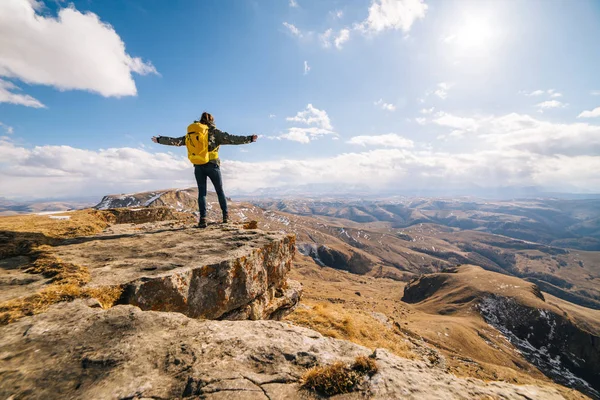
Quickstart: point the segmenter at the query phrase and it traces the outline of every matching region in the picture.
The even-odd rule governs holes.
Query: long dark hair
[[[214,118],[211,114],[207,112],[203,112],[201,116],[200,121],[201,124],[210,125],[214,125]]]

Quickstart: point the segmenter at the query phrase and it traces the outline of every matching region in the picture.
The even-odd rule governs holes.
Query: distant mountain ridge
[[[420,223],[432,223],[461,229],[478,230],[543,244],[592,251],[600,251],[600,200],[570,200],[548,199],[505,201],[488,201],[479,199],[463,198],[455,199],[422,197],[380,201],[363,200],[353,201],[336,200],[326,201],[298,199],[253,201],[257,205],[266,209],[282,211],[300,215],[317,215],[348,219],[359,223],[388,222],[395,228],[401,228]]]
[[[192,212],[197,211],[198,205],[197,201],[198,193],[197,188],[189,188],[185,189],[172,189],[126,194],[121,194],[107,195],[102,198],[101,202],[94,206],[95,209],[102,210],[127,207],[167,207],[176,209],[177,211]]]
[[[86,208],[92,206],[93,202],[82,200],[75,200],[71,201],[67,200],[63,201],[16,201],[0,197],[0,216],[36,213],[45,212],[59,212]]]
[[[335,184],[328,183],[326,184],[284,185],[285,186],[263,188],[250,192],[237,193],[236,197],[246,200],[275,199],[291,199],[300,197],[316,198],[331,197],[348,200],[361,198],[369,200],[399,197],[440,197],[444,198],[457,197],[476,197],[481,199],[500,200],[529,199],[546,199],[550,198],[561,199],[600,199],[600,193],[587,193],[569,192],[568,189],[558,191],[534,186],[521,186],[483,187],[475,185],[459,187],[395,188],[397,187],[377,188],[363,185]]]

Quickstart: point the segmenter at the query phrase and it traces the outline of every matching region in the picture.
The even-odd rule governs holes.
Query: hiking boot
[[[200,218],[199,222],[197,226],[199,228],[205,228],[207,227],[207,223],[206,218]]]
[[[222,223],[225,224],[229,223],[229,219],[228,214],[223,214],[223,218]]]

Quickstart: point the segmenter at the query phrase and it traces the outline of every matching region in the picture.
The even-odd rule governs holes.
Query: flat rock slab
[[[119,226],[119,231],[100,235],[67,240],[55,248],[56,255],[65,262],[77,264],[85,267],[90,271],[91,279],[89,287],[119,287],[124,290],[118,304],[131,304],[147,310],[180,312],[190,317],[212,319],[278,319],[292,310],[298,304],[301,294],[301,284],[286,279],[295,253],[295,235],[241,229],[237,224],[214,225],[206,229],[188,227],[161,229],[160,224],[138,227],[131,225]]]
[[[287,279],[296,250],[294,235],[243,228],[241,224],[212,224],[205,229],[187,226],[177,221],[161,221],[141,224],[118,224],[110,227],[100,234],[56,241],[49,252],[66,265],[73,264],[89,272],[90,280],[86,285],[97,293],[122,293],[116,304],[133,304],[144,310],[175,311],[195,318],[218,319],[279,319],[294,309],[301,297],[302,287],[298,282]],[[33,295],[51,284],[52,279],[25,271],[33,261],[29,256],[19,256],[0,260],[0,302]]]
[[[45,284],[47,279],[40,275],[27,273],[23,271],[30,265],[30,259],[25,256],[17,256],[0,260],[0,302],[29,295],[42,288]]]
[[[289,239],[291,235],[264,232],[259,230],[247,230],[239,229],[235,226],[216,226],[206,229],[190,228],[164,228],[159,224],[155,224],[155,230],[150,230],[147,226],[121,225],[116,232],[65,240],[62,245],[56,247],[56,254],[64,261],[84,266],[91,271],[91,286],[105,286],[118,285],[142,278],[150,278],[176,273],[183,270],[198,268],[208,265],[217,265],[225,261],[251,255],[253,251],[271,246]]]
[[[312,330],[277,321],[202,321],[189,318],[179,313],[145,312],[134,306],[117,306],[108,310],[86,307],[83,301],[54,305],[47,313],[25,318],[0,328],[0,398],[27,399],[139,399],[150,398],[269,399],[305,399],[316,398],[312,393],[301,389],[301,378],[308,368],[337,361],[352,362],[357,355],[369,355],[373,351],[349,342],[325,337]],[[364,391],[333,397],[339,399],[471,399],[478,398],[541,399],[550,400],[563,398],[555,388],[547,386],[517,386],[502,382],[485,382],[475,379],[461,379],[419,361],[404,359],[379,349],[374,353],[379,372],[366,380]]]

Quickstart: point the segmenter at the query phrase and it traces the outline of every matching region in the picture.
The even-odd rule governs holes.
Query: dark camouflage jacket
[[[226,132],[221,131],[213,125],[209,125],[208,140],[208,151],[211,152],[218,149],[220,145],[234,145],[247,144],[252,142],[252,136],[240,136],[232,135]],[[174,138],[165,136],[158,136],[157,140],[159,144],[174,146],[186,146],[185,140],[186,136]],[[217,159],[209,161],[218,165],[220,165],[220,161],[217,157]]]

